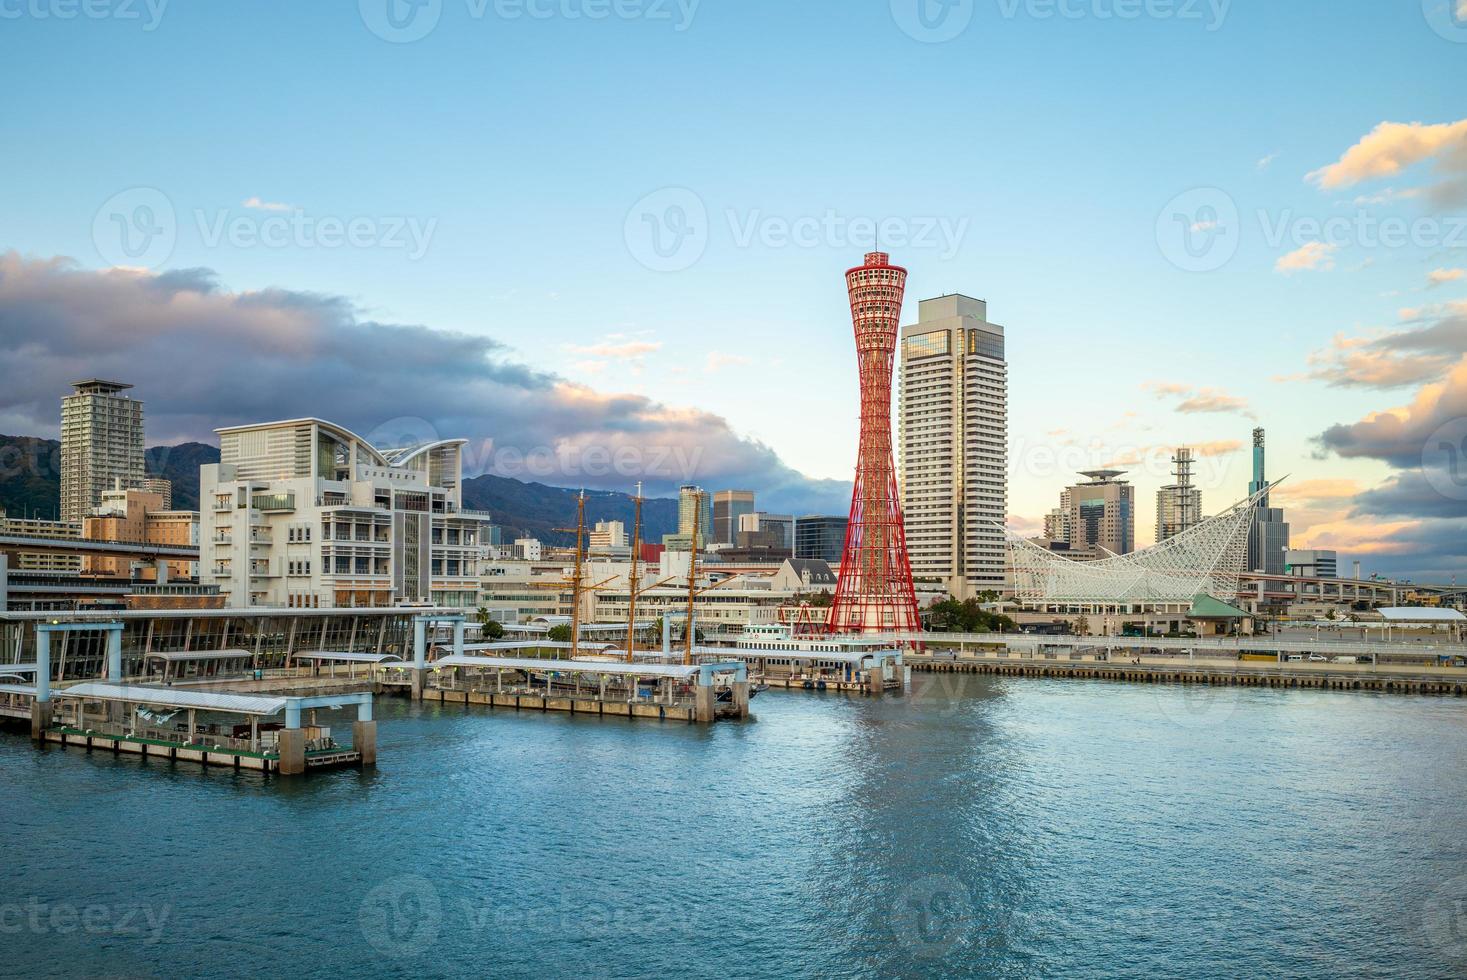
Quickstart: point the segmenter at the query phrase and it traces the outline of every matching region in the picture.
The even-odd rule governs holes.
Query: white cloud
[[[264,201],[259,196],[252,196],[242,202],[242,206],[248,208],[256,210],[275,211],[280,212],[293,210],[293,206],[285,203]]]
[[[706,357],[705,370],[709,373],[714,373],[726,367],[747,365],[753,362],[747,356],[717,351],[710,351]]]
[[[1329,270],[1334,268],[1334,261],[1332,255],[1337,249],[1338,245],[1317,241],[1306,243],[1297,249],[1279,258],[1275,264],[1275,271],[1286,274],[1304,270]]]

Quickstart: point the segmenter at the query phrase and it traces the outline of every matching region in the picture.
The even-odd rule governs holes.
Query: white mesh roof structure
[[[1209,595],[1228,603],[1237,596],[1254,509],[1274,485],[1159,544],[1129,554],[1082,562],[1051,551],[1008,531],[1009,560],[1015,596],[1019,601],[1094,604],[1121,603],[1191,603],[1198,595]]]

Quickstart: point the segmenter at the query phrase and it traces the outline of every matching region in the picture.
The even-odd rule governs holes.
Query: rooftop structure
[[[1198,596],[1208,595],[1227,603],[1236,600],[1253,513],[1266,488],[1216,516],[1151,547],[1126,554],[1117,554],[1090,561],[1077,561],[1045,549],[1017,535],[1010,535],[1010,559],[1013,569],[1016,597],[1023,602],[1099,604],[1118,603],[1194,603]]]

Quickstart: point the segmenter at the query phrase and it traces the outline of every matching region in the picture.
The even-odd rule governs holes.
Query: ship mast
[[[643,498],[642,483],[639,481],[634,499],[634,527],[632,545],[630,580],[626,663],[634,663],[636,619],[636,603],[640,581],[639,568],[641,547]]]
[[[685,629],[685,646],[684,665],[692,665],[695,640],[694,615],[695,599],[698,593],[696,586],[696,578],[699,538],[699,529],[702,517],[702,505],[703,491],[699,490],[694,493],[694,514],[692,525],[690,560],[688,576],[688,590]]]
[[[583,489],[578,496],[578,517],[575,549],[575,561],[572,581],[573,601],[571,615],[571,644],[570,659],[575,660],[579,651],[580,621],[580,608],[583,580],[583,542],[585,527],[585,497]]]

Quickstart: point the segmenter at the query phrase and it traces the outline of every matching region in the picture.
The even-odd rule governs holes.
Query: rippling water
[[[706,728],[379,702],[380,767],[292,781],[32,746],[22,734],[0,734],[0,972],[6,975],[415,976],[929,976],[1450,977],[1467,975],[1467,710],[1463,701],[1319,692],[1136,686],[1079,681],[916,675],[911,694],[874,700],[771,691],[754,701],[757,721]]]

